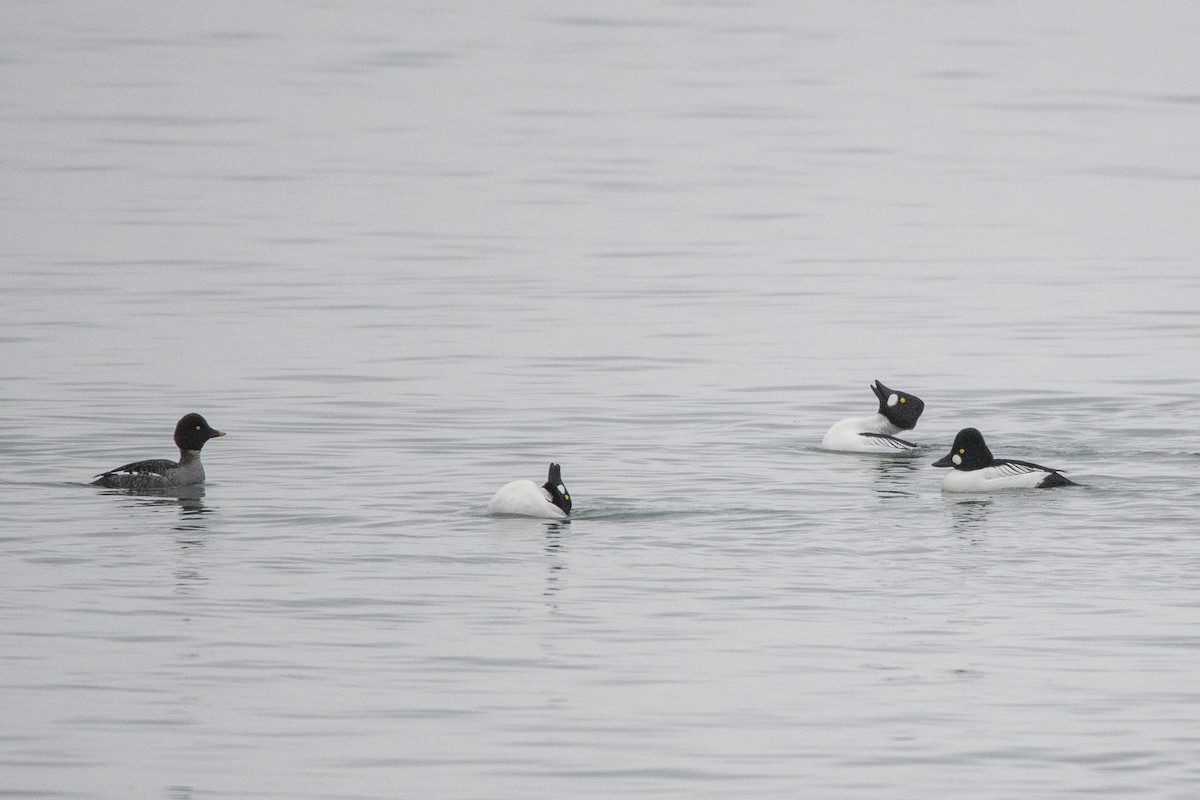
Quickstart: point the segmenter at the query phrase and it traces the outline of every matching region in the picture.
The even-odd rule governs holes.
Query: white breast
[[[861,436],[862,433],[886,434],[893,437],[901,430],[880,413],[870,417],[846,419],[834,424],[826,433],[821,443],[822,449],[849,452],[878,453],[891,453],[910,448],[898,447],[896,443],[869,436]]]
[[[540,486],[529,480],[517,480],[504,485],[490,500],[487,509],[488,515],[505,515],[550,518],[564,518],[567,514],[551,502],[549,492]]]
[[[1047,476],[1047,472],[1013,464],[1004,464],[971,471],[951,469],[943,479],[942,490],[948,492],[987,492],[1014,489],[1037,488]]]

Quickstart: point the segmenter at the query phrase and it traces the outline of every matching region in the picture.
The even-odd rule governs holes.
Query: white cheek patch
[[[953,454],[951,461],[956,465],[961,465],[962,461],[962,457],[958,454]]]
[[[887,405],[890,407],[895,406],[898,402],[898,395],[894,393],[888,396]]]
[[[559,493],[565,495],[566,493],[565,485],[561,484],[560,483],[557,487]]]

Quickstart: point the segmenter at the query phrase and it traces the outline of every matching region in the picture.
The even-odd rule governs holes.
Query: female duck
[[[505,515],[550,518],[564,518],[570,513],[572,504],[570,496],[562,480],[560,464],[550,463],[547,482],[540,486],[529,480],[517,480],[504,485],[490,500],[487,509],[488,515]]]
[[[91,485],[113,488],[138,489],[159,489],[201,484],[205,481],[205,473],[200,458],[200,450],[209,439],[224,436],[224,432],[213,429],[200,414],[192,413],[180,419],[175,429],[174,441],[180,450],[180,461],[176,462],[165,459],[152,459],[130,463],[98,475]]]
[[[943,479],[942,490],[949,492],[984,492],[996,490],[1028,488],[1047,488],[1078,485],[1061,474],[1059,470],[1024,461],[994,458],[981,433],[976,428],[964,428],[957,433],[950,453],[932,464],[937,467],[954,467]]]
[[[916,450],[919,446],[912,442],[897,438],[896,434],[914,428],[924,408],[924,401],[913,395],[893,390],[876,380],[871,388],[879,400],[879,411],[871,417],[845,419],[834,424],[824,436],[820,447],[827,450],[868,453],[893,453]]]

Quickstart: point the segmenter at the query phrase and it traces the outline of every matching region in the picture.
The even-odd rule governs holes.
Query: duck
[[[889,388],[877,379],[870,387],[879,401],[878,413],[868,417],[844,419],[831,426],[822,439],[821,448],[834,451],[887,454],[917,450],[920,446],[895,435],[914,428],[924,409],[924,402],[914,395]]]
[[[488,515],[518,516],[548,518],[563,518],[569,515],[572,507],[571,498],[562,480],[560,464],[550,462],[547,482],[540,486],[530,480],[518,480],[507,483],[498,490],[488,503],[487,510]]]
[[[197,413],[189,413],[180,419],[175,428],[174,441],[180,451],[180,461],[176,462],[166,459],[154,459],[132,462],[97,475],[90,485],[112,488],[133,489],[159,489],[202,484],[205,480],[205,473],[200,457],[200,451],[208,440],[227,435],[210,426],[203,416]]]
[[[1032,488],[1049,488],[1079,485],[1062,474],[1060,470],[1025,461],[994,458],[980,431],[972,426],[959,431],[948,454],[932,464],[936,467],[953,467],[943,480],[942,489],[947,492],[985,492],[997,490]]]

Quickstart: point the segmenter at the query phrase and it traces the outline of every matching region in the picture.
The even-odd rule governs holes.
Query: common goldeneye
[[[200,451],[208,439],[226,435],[212,428],[200,414],[191,413],[180,419],[174,431],[174,441],[180,450],[180,459],[178,463],[165,459],[152,459],[130,463],[98,475],[91,485],[113,488],[142,489],[169,488],[204,483],[205,474],[200,458]]]
[[[562,480],[560,464],[550,463],[547,482],[540,486],[529,480],[519,480],[508,483],[499,489],[489,502],[487,509],[488,515],[504,515],[551,518],[561,518],[569,515],[572,505],[572,501]]]
[[[959,431],[948,454],[932,464],[937,467],[954,467],[943,479],[942,490],[950,492],[984,492],[996,490],[1028,488],[1046,488],[1080,485],[1065,477],[1059,470],[1024,461],[994,458],[979,430],[969,427]]]
[[[895,437],[898,433],[914,428],[924,408],[923,400],[913,395],[893,390],[876,380],[871,388],[879,400],[879,411],[871,417],[845,419],[836,423],[827,431],[821,443],[821,448],[829,450],[869,453],[892,453],[915,450],[919,446],[912,442]]]

